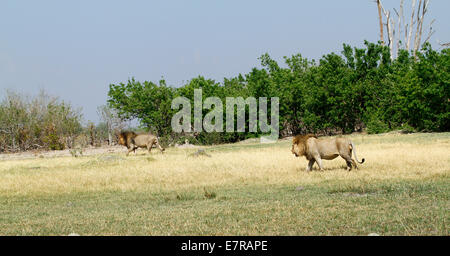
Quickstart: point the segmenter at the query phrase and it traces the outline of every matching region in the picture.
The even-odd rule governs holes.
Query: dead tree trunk
[[[423,42],[422,39],[424,19],[429,7],[429,0],[419,0],[417,11],[415,10],[417,0],[412,0],[412,6],[410,23],[404,25],[405,33],[404,32],[405,42],[404,46],[408,52],[412,48],[414,59],[417,60],[417,53],[424,43],[428,42],[430,38],[434,33],[432,26],[434,19],[430,24],[430,29],[428,35]],[[380,15],[381,11],[386,18],[386,27],[388,38],[387,42],[390,49],[391,59],[398,57],[398,53],[401,46],[400,39],[402,33],[403,23],[406,23],[403,12],[404,0],[401,0],[400,5],[400,13],[394,8],[398,18],[398,28],[396,28],[395,20],[392,16],[390,11],[384,9],[381,0],[376,0],[379,12],[380,25],[384,24]],[[413,42],[411,43],[413,34],[413,30],[415,30]],[[394,49],[394,44],[396,45],[395,50]]]
[[[380,0],[377,0],[378,13],[379,17],[380,34],[380,38],[382,45],[385,45],[383,31],[383,25],[382,16],[382,12],[381,8],[382,9]]]
[[[386,11],[382,6],[380,0],[380,6],[383,12],[386,17],[386,24],[388,39],[389,44],[388,45],[390,49],[391,60],[395,59],[394,58],[394,47],[393,49],[394,43],[394,34],[395,24],[392,18],[391,17],[390,11]]]
[[[422,0],[419,0],[419,3],[417,11],[416,20],[416,31],[414,39],[414,43],[413,52],[414,59],[416,59],[416,53],[419,47],[418,45],[419,45],[418,37],[420,28],[420,19],[421,21],[420,13],[422,5]]]
[[[400,13],[395,10],[398,17],[398,29],[396,35],[396,57],[398,57],[398,53],[400,48],[400,39],[402,32],[402,20],[404,23],[403,10],[404,0],[401,0],[400,5]]]
[[[408,31],[408,36],[409,37],[405,38],[406,42],[406,49],[409,53],[410,48],[410,44],[412,35],[412,32],[414,24],[414,18],[415,10],[416,0],[413,0],[412,3],[411,18]]]
[[[417,13],[417,25],[415,38],[414,47],[414,51],[413,56],[414,54],[414,59],[417,59],[417,51],[421,49],[420,48],[422,45],[422,41],[421,41],[423,29],[423,25],[425,14],[427,13],[429,2],[429,0],[419,0],[419,7]]]

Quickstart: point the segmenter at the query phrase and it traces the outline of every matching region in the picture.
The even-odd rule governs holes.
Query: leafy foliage
[[[262,55],[260,59],[262,68],[253,68],[249,73],[226,79],[221,83],[200,76],[177,88],[167,86],[163,80],[158,85],[151,82],[140,83],[132,79],[126,84],[111,85],[108,93],[110,106],[118,111],[120,116],[131,119],[138,118],[143,126],[155,131],[161,136],[178,137],[171,132],[170,121],[175,111],[170,108],[171,102],[175,97],[182,96],[189,99],[193,109],[194,89],[203,88],[202,97],[219,97],[224,104],[226,97],[280,97],[280,136],[311,132],[327,134],[348,133],[365,129],[371,133],[378,133],[396,129],[423,131],[448,131],[450,127],[450,95],[450,50],[435,51],[427,43],[419,54],[417,61],[405,50],[400,51],[397,59],[391,61],[389,47],[365,41],[365,48],[354,48],[344,43],[342,54],[331,53],[323,56],[318,62],[304,58],[299,54],[284,58],[285,67],[281,66],[267,54]],[[204,144],[231,142],[261,135],[248,132],[248,126],[246,132],[207,134],[203,132],[196,134],[196,142]],[[208,110],[203,110],[203,115],[207,114]],[[191,117],[192,126],[195,120]]]
[[[54,97],[49,96],[43,91],[37,96],[30,98],[12,91],[7,91],[5,97],[0,103],[0,151],[8,151],[13,152],[25,150],[45,148],[44,149],[58,150],[72,147],[75,137],[82,131],[80,110],[74,108],[69,104]]]

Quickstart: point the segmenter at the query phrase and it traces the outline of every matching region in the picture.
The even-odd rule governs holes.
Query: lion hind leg
[[[350,149],[347,157],[347,155],[346,155],[342,157],[346,160],[347,164],[347,167],[348,165],[350,169],[348,170],[350,171],[352,167],[352,163],[355,168],[355,169],[359,169],[358,168],[356,161],[351,157],[352,153],[352,145],[350,145]]]
[[[166,150],[160,145],[159,140],[155,140],[157,141],[155,142],[159,149],[160,149],[161,153],[162,153]]]
[[[350,171],[351,171],[352,167],[353,167],[352,164],[354,164],[354,160],[351,158],[351,154],[350,152],[350,156],[346,155],[341,155],[341,156],[346,162],[347,166],[347,170]],[[357,169],[356,165],[355,166]]]
[[[355,167],[355,169],[359,169],[355,160],[353,159],[351,159],[352,162]]]
[[[351,171],[352,167],[352,161],[348,161],[346,160],[347,167],[347,171]]]
[[[156,142],[152,141],[147,144],[147,149],[150,155],[151,151],[151,148],[152,150],[153,144]]]

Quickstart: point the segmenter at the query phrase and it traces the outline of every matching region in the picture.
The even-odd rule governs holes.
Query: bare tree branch
[[[381,8],[387,20],[386,24],[388,35],[389,44],[388,45],[390,49],[391,60],[395,59],[394,58],[394,48],[393,50],[394,42],[394,35],[395,23],[391,17],[390,11],[386,11],[382,5],[380,0],[379,2],[379,5]]]
[[[433,19],[429,26],[430,27],[429,32],[427,37],[424,41],[422,45],[429,41],[429,40],[431,37],[435,32],[432,27],[433,22],[434,24],[435,19]]]
[[[419,7],[417,15],[417,23],[415,39],[414,52],[413,54],[415,59],[416,59],[417,52],[421,46],[421,40],[422,36],[424,19],[425,15],[427,12],[429,4],[429,0],[419,0]]]
[[[396,49],[395,54],[396,58],[398,56],[398,52],[400,48],[400,36],[402,32],[402,28],[403,10],[404,0],[401,0],[400,5],[400,14],[394,7],[394,10],[396,13],[398,17],[398,31],[394,34],[396,34]]]
[[[415,10],[416,0],[413,0],[412,3],[411,19],[410,22],[409,27],[407,40],[405,37],[406,41],[406,48],[408,52],[410,48],[411,36],[412,38],[412,33],[414,22],[414,18]]]
[[[416,27],[416,31],[414,41],[414,46],[413,51],[414,59],[416,59],[416,54],[419,48],[420,42],[419,36],[421,24],[420,25],[422,18],[423,20],[423,16],[421,16],[421,12],[422,4],[423,0],[419,0],[419,5],[417,10],[416,23],[417,21]]]

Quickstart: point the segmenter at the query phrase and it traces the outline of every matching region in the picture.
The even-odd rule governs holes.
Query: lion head
[[[305,155],[306,151],[306,141],[310,138],[318,138],[313,134],[308,134],[304,135],[298,135],[293,138],[293,142],[291,152],[297,157]]]

